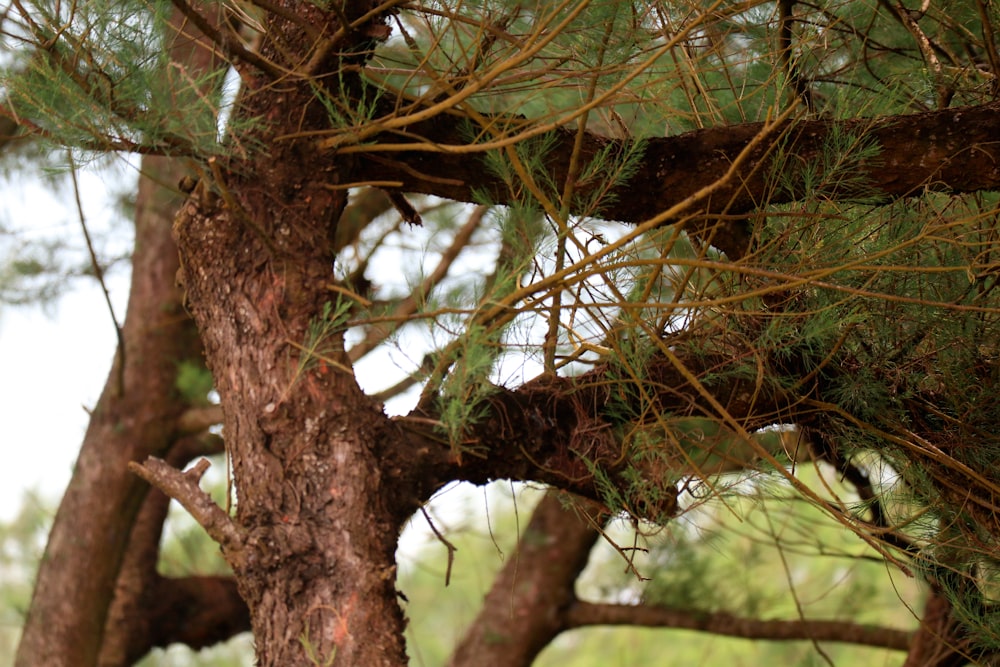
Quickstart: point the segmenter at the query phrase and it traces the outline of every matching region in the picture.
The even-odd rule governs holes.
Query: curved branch
[[[157,572],[162,534],[170,498],[156,490],[147,494],[131,532],[105,629],[98,666],[103,667],[123,667],[134,664],[153,648],[178,642],[197,647],[224,640],[247,629],[250,620],[244,603],[241,608],[233,582],[227,578],[195,577],[192,582],[187,579],[167,580]],[[165,454],[170,465],[182,467],[197,457],[223,453],[222,437],[207,432],[197,436],[180,438]],[[199,634],[201,643],[191,633]],[[192,627],[194,617],[198,627]]]
[[[724,612],[712,612],[696,609],[634,605],[599,604],[578,601],[567,610],[565,616],[567,629],[598,625],[623,625],[678,628],[747,639],[781,641],[804,640],[841,642],[904,651],[908,649],[914,633],[892,628],[831,620],[767,620],[740,617]]]

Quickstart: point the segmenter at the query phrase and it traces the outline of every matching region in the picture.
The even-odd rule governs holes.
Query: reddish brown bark
[[[332,264],[328,221],[337,217],[344,201],[317,188],[287,162],[275,161],[285,172],[272,172],[266,180],[277,187],[230,184],[233,196],[255,200],[242,210],[256,212],[252,223],[277,240],[271,247],[236,216],[203,201],[189,203],[176,232],[185,260],[185,281],[192,310],[198,321],[226,415],[225,431],[238,491],[237,524],[243,542],[227,554],[250,608],[260,665],[321,665],[336,654],[336,664],[404,664],[403,619],[394,595],[394,553],[397,533],[406,515],[416,507],[386,504],[388,478],[376,449],[389,422],[361,392],[352,375],[337,367],[344,360],[340,333],[332,333],[322,344],[323,363],[306,357],[295,346],[303,344],[331,298],[325,287]]]
[[[402,614],[395,597],[395,545],[402,522],[416,507],[417,498],[399,503],[391,475],[378,449],[391,423],[361,391],[346,364],[341,331],[323,315],[333,297],[327,290],[334,260],[335,224],[344,210],[346,191],[326,187],[340,180],[344,165],[318,154],[305,141],[273,139],[330,122],[307,80],[291,81],[272,91],[264,78],[251,82],[241,114],[262,119],[259,142],[272,148],[231,170],[225,182],[201,182],[176,222],[175,233],[184,261],[184,280],[192,313],[197,320],[225,415],[224,430],[237,487],[237,514],[224,549],[250,611],[259,665],[288,667],[321,664],[380,666],[406,664]],[[274,18],[261,56],[293,66],[311,46],[301,39],[302,23]],[[301,15],[313,25],[336,26],[337,16],[300,4]],[[316,65],[318,73],[337,68],[345,46]],[[348,11],[365,12],[360,2]],[[307,345],[319,356],[306,354]]]

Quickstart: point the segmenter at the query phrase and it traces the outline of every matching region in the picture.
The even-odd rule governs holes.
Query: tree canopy
[[[141,154],[131,295],[116,358],[49,537],[18,651],[17,665],[129,665],[153,647],[179,641],[200,648],[249,627],[260,665],[399,665],[407,662],[395,551],[401,527],[451,482],[505,479],[549,487],[518,546],[517,566],[502,569],[480,612],[451,655],[450,664],[526,665],[564,631],[596,625],[663,625],[754,638],[811,640],[819,656],[826,640],[906,650],[906,665],[990,663],[1000,645],[997,621],[998,361],[997,231],[1000,181],[1000,60],[995,33],[998,5],[981,0],[908,6],[895,0],[691,2],[593,0],[424,2],[143,1],[15,2],[3,14],[5,151],[58,148],[74,164],[109,153]],[[925,581],[929,590],[917,632],[803,614],[772,622],[767,609],[713,609],[707,596],[656,596],[656,585],[627,603],[585,600],[573,587],[610,519],[626,517],[647,532],[692,522],[707,505],[743,521],[755,508],[805,505],[810,522],[849,531],[858,550],[850,553]],[[167,577],[155,568],[168,497],[178,500],[218,545],[233,575]],[[235,500],[222,506],[198,487],[210,455],[224,450]],[[657,561],[635,567],[632,548],[614,543],[636,578],[656,577]],[[817,527],[809,548],[822,555],[825,530]]]

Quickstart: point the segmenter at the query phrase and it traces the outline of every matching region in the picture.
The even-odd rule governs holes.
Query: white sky
[[[0,521],[16,514],[26,491],[38,491],[52,504],[58,501],[69,477],[89,418],[84,408],[91,408],[99,397],[115,351],[116,337],[104,298],[96,280],[83,278],[74,281],[72,289],[50,306],[0,306],[0,445],[4,463],[0,468]],[[3,180],[0,184],[0,214],[5,225],[22,231],[21,241],[57,236],[83,248],[82,234],[68,178],[58,194],[34,181]],[[108,186],[123,188],[124,178],[135,177],[128,164],[122,163],[101,175],[85,171],[79,175],[86,220],[93,235],[107,229],[115,209],[108,197]],[[118,318],[123,319],[128,292],[128,272],[121,266],[106,277]]]
[[[0,419],[0,436],[4,465],[0,467],[0,520],[10,518],[16,513],[25,491],[37,490],[50,500],[58,500],[67,482],[88,421],[85,409],[95,405],[114,355],[115,335],[99,288],[88,285],[69,294],[58,303],[56,313],[50,317],[37,307],[5,308],[0,316]]]

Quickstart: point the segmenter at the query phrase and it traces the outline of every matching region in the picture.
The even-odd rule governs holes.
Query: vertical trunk
[[[322,3],[286,3],[284,16],[270,15],[259,54],[293,73],[273,82],[265,72],[248,75],[237,118],[254,119],[252,133],[236,141],[252,151],[213,171],[199,183],[175,224],[189,306],[198,324],[225,415],[224,433],[237,493],[237,523],[244,538],[238,553],[228,553],[239,587],[249,609],[260,666],[362,665],[369,667],[406,664],[402,613],[396,601],[394,553],[399,529],[412,507],[389,501],[396,494],[377,451],[391,429],[389,419],[360,391],[345,355],[335,293],[327,288],[333,277],[337,221],[345,208],[350,163],[316,150],[309,131],[330,128],[330,116],[318,98],[318,90],[329,85],[331,99],[343,99],[355,75],[341,72],[342,59],[363,60],[370,51],[369,35],[387,33],[382,15],[351,27],[348,40],[329,50],[317,49],[303,34],[303,25],[320,26],[332,35],[343,18],[353,20],[378,4],[362,1],[328,12]]]
[[[565,508],[565,499],[559,492],[549,491],[538,505],[519,543],[517,553],[497,576],[479,614],[450,659],[450,667],[475,667],[481,665],[496,667],[526,667],[532,664],[537,656],[565,627],[564,611],[575,599],[575,581],[585,566],[598,535],[600,508],[594,503],[578,499],[571,501],[580,504],[577,508]]]
[[[403,515],[383,501],[385,482],[375,450],[389,422],[360,390],[346,364],[340,331],[326,305],[336,299],[324,288],[333,275],[329,220],[336,220],[345,200],[309,181],[315,170],[302,168],[309,160],[288,162],[278,158],[265,161],[288,171],[265,174],[263,164],[233,183],[219,185],[245,204],[238,213],[221,206],[202,183],[176,226],[190,305],[198,322],[226,416],[224,430],[237,488],[237,521],[246,536],[245,547],[233,564],[241,592],[249,606],[261,666],[331,664],[372,666],[405,664],[402,614],[395,600],[394,550]]]
[[[188,406],[174,388],[178,362],[201,354],[196,331],[182,304],[182,295],[175,285],[178,263],[176,247],[170,235],[170,222],[183,199],[163,184],[177,183],[184,170],[178,161],[160,157],[144,158],[138,191],[130,297],[123,329],[125,365],[117,358],[89,424],[73,474],[54,521],[39,572],[15,661],[16,667],[88,667],[98,660],[108,611],[132,526],[149,487],[126,469],[129,462],[165,452],[176,439],[177,419]],[[171,22],[180,38],[172,40],[171,55],[192,77],[217,65],[216,57],[203,43],[180,34],[185,20],[176,13]]]
[[[192,324],[185,314],[175,284],[177,253],[169,235],[169,221],[180,200],[158,184],[178,177],[178,166],[161,158],[145,159],[146,174],[140,180],[132,281],[127,316],[124,324],[125,368],[116,361],[91,419],[72,478],[58,510],[40,566],[15,663],[18,667],[84,667],[95,664],[101,644],[106,615],[135,516],[147,491],[146,484],[127,471],[127,462],[165,451],[175,437],[176,421],[186,406],[174,389],[178,361],[198,355],[199,347]]]

